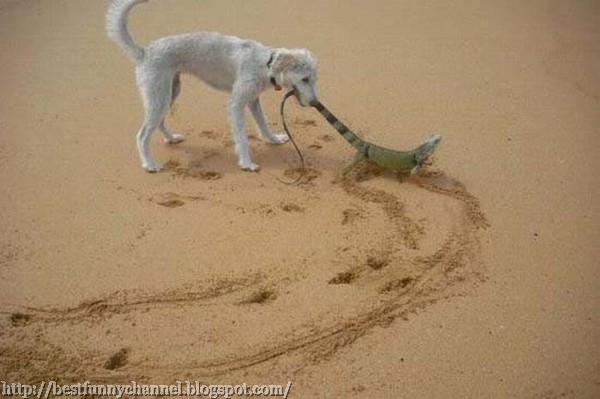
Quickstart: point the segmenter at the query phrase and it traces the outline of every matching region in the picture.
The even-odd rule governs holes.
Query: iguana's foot
[[[354,157],[352,161],[348,166],[344,167],[341,172],[341,176],[344,177],[362,161],[365,159],[364,155],[360,153],[357,153]]]

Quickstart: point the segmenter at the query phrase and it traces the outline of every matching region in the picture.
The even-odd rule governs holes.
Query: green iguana
[[[426,141],[416,148],[410,151],[398,151],[385,148],[361,139],[345,125],[320,102],[318,100],[309,104],[312,106],[358,151],[352,164],[345,169],[346,172],[363,159],[367,159],[382,167],[396,171],[408,171],[412,174],[418,173],[428,158],[435,150],[441,139],[441,135],[437,134],[431,135]]]

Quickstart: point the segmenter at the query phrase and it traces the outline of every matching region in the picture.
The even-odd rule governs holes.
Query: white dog
[[[259,94],[270,87],[294,89],[301,106],[307,106],[317,99],[315,84],[317,78],[315,57],[306,49],[269,48],[257,42],[212,32],[203,32],[166,37],[157,40],[144,48],[134,42],[127,30],[127,16],[133,6],[149,0],[114,0],[108,9],[106,25],[109,38],[121,46],[136,65],[137,82],[145,110],[145,120],[137,135],[137,145],[143,168],[150,172],[160,171],[162,167],[152,159],[149,149],[151,135],[157,128],[162,132],[167,143],[177,143],[183,140],[182,136],[174,133],[165,125],[164,116],[180,91],[180,73],[193,74],[214,88],[231,92],[229,111],[239,166],[244,170],[256,171],[260,168],[251,160],[245,126],[245,109],[248,105],[262,136],[268,143],[281,144],[289,140],[286,134],[273,134],[267,124],[259,100]]]

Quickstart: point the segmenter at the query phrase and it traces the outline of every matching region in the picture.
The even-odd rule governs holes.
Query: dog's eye
[[[306,77],[302,79],[302,82],[307,83],[309,83],[310,79],[309,77]]]

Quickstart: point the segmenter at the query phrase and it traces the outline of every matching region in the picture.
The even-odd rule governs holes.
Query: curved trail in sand
[[[357,175],[330,186],[334,190],[342,190],[353,205],[342,212],[340,245],[330,263],[339,272],[325,279],[322,266],[309,258],[291,268],[299,272],[292,274],[283,266],[267,274],[261,272],[213,281],[197,281],[176,290],[145,292],[117,292],[102,298],[95,298],[70,308],[41,308],[4,306],[3,313],[9,314],[6,338],[14,344],[5,347],[0,357],[14,369],[16,374],[32,380],[42,380],[53,375],[62,375],[67,380],[80,376],[97,381],[127,381],[134,378],[174,376],[192,373],[197,376],[214,376],[278,360],[293,368],[323,359],[367,333],[375,326],[383,326],[445,297],[460,293],[463,287],[483,277],[478,258],[480,231],[488,225],[477,200],[463,185],[439,172],[426,172],[414,182],[425,197],[444,204],[437,212],[450,212],[449,222],[428,224],[417,218],[399,193],[405,185],[393,179],[370,179]],[[120,337],[127,359],[119,370],[106,370],[106,342],[120,348]],[[176,336],[176,345],[165,344],[162,348],[145,346],[143,337],[152,333]],[[263,325],[264,333],[261,337],[244,337],[244,327]],[[302,297],[321,297],[320,307],[301,308]],[[282,207],[287,213],[302,212],[303,207],[288,205]],[[198,178],[179,167],[174,173]],[[277,314],[287,314],[286,322],[277,321]],[[442,231],[432,231],[429,226],[442,226]],[[105,331],[100,345],[97,331]],[[70,337],[68,346],[64,345],[64,334]],[[421,213],[428,214],[427,204]],[[308,184],[306,190],[316,190]]]

